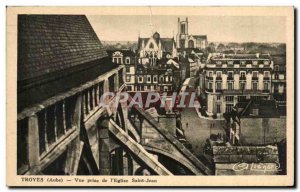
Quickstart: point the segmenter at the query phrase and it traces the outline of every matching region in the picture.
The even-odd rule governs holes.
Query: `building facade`
[[[108,54],[112,61],[114,63],[125,66],[125,82],[127,86],[127,90],[129,91],[133,91],[134,89],[135,82],[136,62],[137,60],[136,55],[133,51],[129,50],[107,50]]]
[[[151,37],[147,38],[143,38],[139,37],[138,40],[138,60],[140,64],[145,64],[156,65],[157,60],[158,60],[164,57],[170,58],[174,58],[177,54],[176,45],[174,38],[161,38],[159,33],[155,32]]]
[[[206,107],[208,114],[219,114],[231,112],[233,106],[235,106],[238,102],[252,99],[253,100],[270,99],[271,93],[271,76],[273,68],[273,64],[269,55],[249,54],[231,54],[229,55],[221,54],[209,56],[206,66],[203,71],[205,75],[205,79]]]
[[[208,44],[206,35],[190,35],[188,29],[189,31],[188,24],[189,26],[188,18],[185,19],[187,20],[183,20],[181,21],[179,17],[178,20],[178,29],[176,39],[176,47],[179,48],[183,49],[186,48],[195,48],[204,49],[206,48]]]

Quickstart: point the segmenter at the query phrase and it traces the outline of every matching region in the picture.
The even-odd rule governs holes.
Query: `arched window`
[[[151,49],[155,48],[154,47],[153,43],[150,43],[149,48]]]
[[[194,41],[193,40],[189,40],[188,45],[189,48],[194,48]]]

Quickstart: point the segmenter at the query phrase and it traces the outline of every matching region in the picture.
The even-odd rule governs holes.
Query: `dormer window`
[[[251,62],[254,64],[252,65],[257,65],[258,63],[258,61],[256,60]]]
[[[267,65],[269,64],[269,61],[264,61],[264,64]]]

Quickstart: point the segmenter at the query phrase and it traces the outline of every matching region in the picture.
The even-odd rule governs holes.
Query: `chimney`
[[[256,53],[256,57],[259,58],[260,54],[258,53]]]

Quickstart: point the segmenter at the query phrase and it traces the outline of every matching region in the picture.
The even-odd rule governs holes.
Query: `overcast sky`
[[[189,24],[189,34],[194,35],[207,35],[209,42],[286,42],[285,31],[285,17],[268,17],[256,16],[258,17],[238,16],[188,16]],[[177,31],[177,23],[178,17],[185,20],[185,16],[139,16],[105,16],[87,15],[88,18],[101,41],[137,41],[139,33],[141,37],[149,37],[151,33],[156,31],[160,33],[161,37],[173,37],[173,32],[176,37]]]

